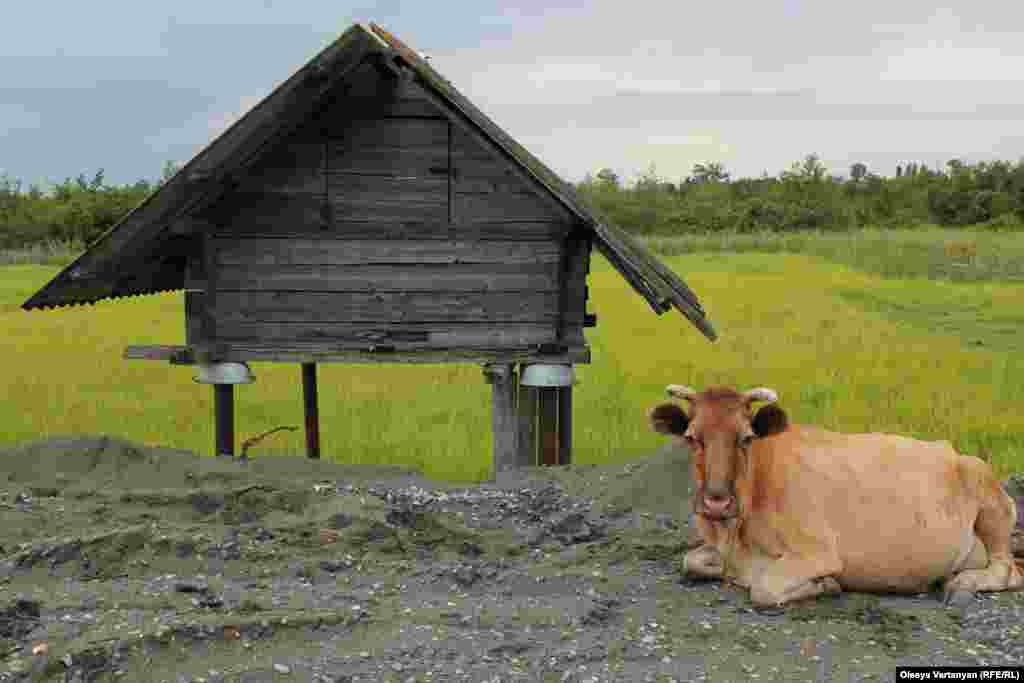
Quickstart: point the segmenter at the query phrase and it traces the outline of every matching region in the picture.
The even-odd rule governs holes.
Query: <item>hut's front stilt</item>
[[[233,384],[214,384],[215,422],[216,427],[215,444],[215,454],[219,456],[234,457],[234,401]]]
[[[515,408],[517,377],[512,364],[491,364],[484,367],[485,380],[492,385],[492,399],[493,467],[495,479],[503,471],[517,469],[526,463],[519,463],[520,452],[517,446],[519,426]]]
[[[307,457],[313,459],[320,459],[320,441],[316,365],[312,363],[302,363],[304,407],[306,437]]]

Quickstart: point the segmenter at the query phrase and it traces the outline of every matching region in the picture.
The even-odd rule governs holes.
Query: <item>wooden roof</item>
[[[415,80],[451,121],[469,134],[484,139],[500,151],[520,177],[554,197],[593,232],[596,247],[659,315],[675,307],[709,339],[718,337],[696,297],[686,284],[624,231],[610,223],[565,182],[494,123],[415,52],[379,26],[355,24],[208,145],[167,182],[121,220],[21,306],[26,310],[95,302],[104,299],[147,294],[182,289],[184,282],[184,264],[196,226],[189,216],[222,196],[272,145],[307,120],[328,93],[367,58],[375,58],[398,77]]]

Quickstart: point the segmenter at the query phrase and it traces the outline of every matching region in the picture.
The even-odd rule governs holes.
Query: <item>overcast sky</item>
[[[0,170],[28,182],[44,183],[105,168],[108,181],[118,183],[157,178],[165,160],[184,162],[355,21],[376,21],[431,58],[434,66],[508,132],[569,181],[608,165],[628,179],[654,162],[659,175],[677,181],[698,162],[720,161],[736,176],[774,175],[808,153],[819,154],[833,174],[846,175],[851,163],[862,160],[874,173],[893,175],[897,164],[913,160],[936,166],[955,156],[970,161],[1024,158],[1024,2],[959,0],[944,8],[923,0],[760,0],[756,2],[589,2],[558,8],[550,1],[512,6],[488,1],[351,3],[335,0],[176,0],[172,2],[105,0],[100,3],[53,1],[5,3],[0,34]]]

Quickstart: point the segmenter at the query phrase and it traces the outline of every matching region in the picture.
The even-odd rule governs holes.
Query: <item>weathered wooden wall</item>
[[[189,341],[286,346],[293,343],[329,344],[334,349],[392,348],[398,350],[522,348],[557,342],[581,349],[590,243],[562,205],[518,178],[498,151],[489,149],[457,128],[411,83],[383,77],[375,67],[367,65],[311,120],[263,158],[228,194],[198,217],[215,226],[203,242],[203,257],[191,260],[186,282]]]

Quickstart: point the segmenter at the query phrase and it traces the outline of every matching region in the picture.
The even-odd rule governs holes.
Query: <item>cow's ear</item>
[[[775,404],[769,404],[760,408],[755,415],[752,421],[751,426],[757,437],[761,438],[780,433],[786,430],[788,426],[788,418],[784,410]]]
[[[686,432],[689,422],[689,416],[681,407],[673,403],[662,403],[653,408],[649,414],[650,423],[653,430],[659,433],[681,436]]]

